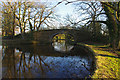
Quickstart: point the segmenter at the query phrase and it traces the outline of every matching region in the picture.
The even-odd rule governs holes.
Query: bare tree
[[[90,3],[86,2],[82,2],[79,4],[77,5],[80,6],[79,9],[82,8],[80,9],[88,11],[86,13],[92,14],[91,15],[91,17],[89,18],[84,19],[87,20],[91,18],[93,19],[91,21],[89,20],[88,22],[93,22],[93,26],[95,27],[95,22],[99,22],[104,23],[107,25],[109,33],[110,41],[111,48],[112,47],[115,49],[120,49],[120,35],[119,37],[120,33],[120,26],[119,28],[120,24],[120,2],[99,2],[95,3],[97,2],[92,2]],[[100,20],[96,20],[97,16],[100,16],[102,14],[106,14],[107,20],[103,21],[105,20],[98,21]],[[77,2],[80,2],[78,1],[72,1],[70,2],[66,0],[66,4]],[[82,3],[86,4],[85,6],[81,6],[81,3],[84,4]],[[106,12],[102,13],[103,9],[104,11]],[[98,13],[97,15],[98,12],[95,11],[99,11],[99,15]],[[98,9],[95,7],[98,6]],[[80,21],[76,23],[82,22]],[[96,30],[94,27],[95,31],[96,33]],[[100,6],[97,5],[101,4],[100,5]],[[100,4],[96,4],[98,3],[99,3]],[[92,11],[94,12],[91,12]]]

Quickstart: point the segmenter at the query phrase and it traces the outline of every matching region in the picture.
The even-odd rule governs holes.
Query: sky
[[[64,2],[62,3],[55,8],[56,10],[56,14],[60,15],[63,22],[64,20],[64,18],[68,15],[70,15],[70,18],[71,16],[74,20],[75,18],[77,22],[81,20],[86,17],[88,16],[86,15],[78,16],[80,15],[76,12],[78,11],[75,11],[75,5],[71,4],[69,4],[65,5],[66,2]],[[83,23],[86,23],[86,21],[83,21]],[[56,1],[55,3],[57,3]]]
[[[66,1],[62,2],[61,4],[57,5],[58,6],[54,8],[55,10],[55,14],[58,15],[59,15],[60,22],[59,20],[57,21],[55,21],[57,22],[53,24],[57,27],[61,27],[59,25],[61,22],[63,25],[64,26],[65,26],[64,21],[65,19],[64,18],[68,15],[70,15],[75,16],[76,14],[74,12],[74,5],[73,4],[69,4],[65,5]],[[61,0],[53,0],[55,1],[50,0],[52,1],[48,0],[52,5],[53,6],[57,4],[57,3],[63,1]],[[45,26],[44,25],[44,27],[45,27]]]
[[[73,12],[74,7],[73,6],[72,4],[65,5],[65,2],[62,3],[56,7],[57,11],[57,15],[58,14],[62,16],[66,16],[68,14],[72,14]]]

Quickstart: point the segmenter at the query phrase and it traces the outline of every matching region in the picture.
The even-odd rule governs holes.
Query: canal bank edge
[[[88,53],[92,53],[94,57],[93,58],[94,61],[92,62],[94,62],[93,67],[94,65],[93,70],[90,76],[92,79],[92,76],[95,72],[97,68],[96,63],[97,65],[97,57],[96,59],[97,54],[86,44],[82,43],[77,43],[77,45],[80,45],[83,49],[87,49],[85,50],[90,52]]]

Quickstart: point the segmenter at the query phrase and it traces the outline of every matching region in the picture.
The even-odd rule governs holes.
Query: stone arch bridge
[[[78,41],[81,42],[90,40],[90,35],[91,37],[90,33],[84,30],[68,29],[54,29],[50,30],[42,30],[34,32],[33,33],[33,38],[34,40],[42,43],[47,42],[51,42],[54,36],[58,34],[67,34],[71,35],[74,39],[74,40],[78,42]]]

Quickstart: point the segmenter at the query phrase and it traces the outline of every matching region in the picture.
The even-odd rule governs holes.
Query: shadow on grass
[[[109,57],[116,58],[120,58],[120,56],[116,57],[117,56],[113,56],[107,55],[99,54],[99,56]]]
[[[98,47],[100,48],[107,49],[111,47],[108,46],[106,47]]]
[[[114,53],[114,55],[119,56],[120,56],[120,50],[114,50],[110,47],[99,47],[98,46],[99,50],[110,52]]]

